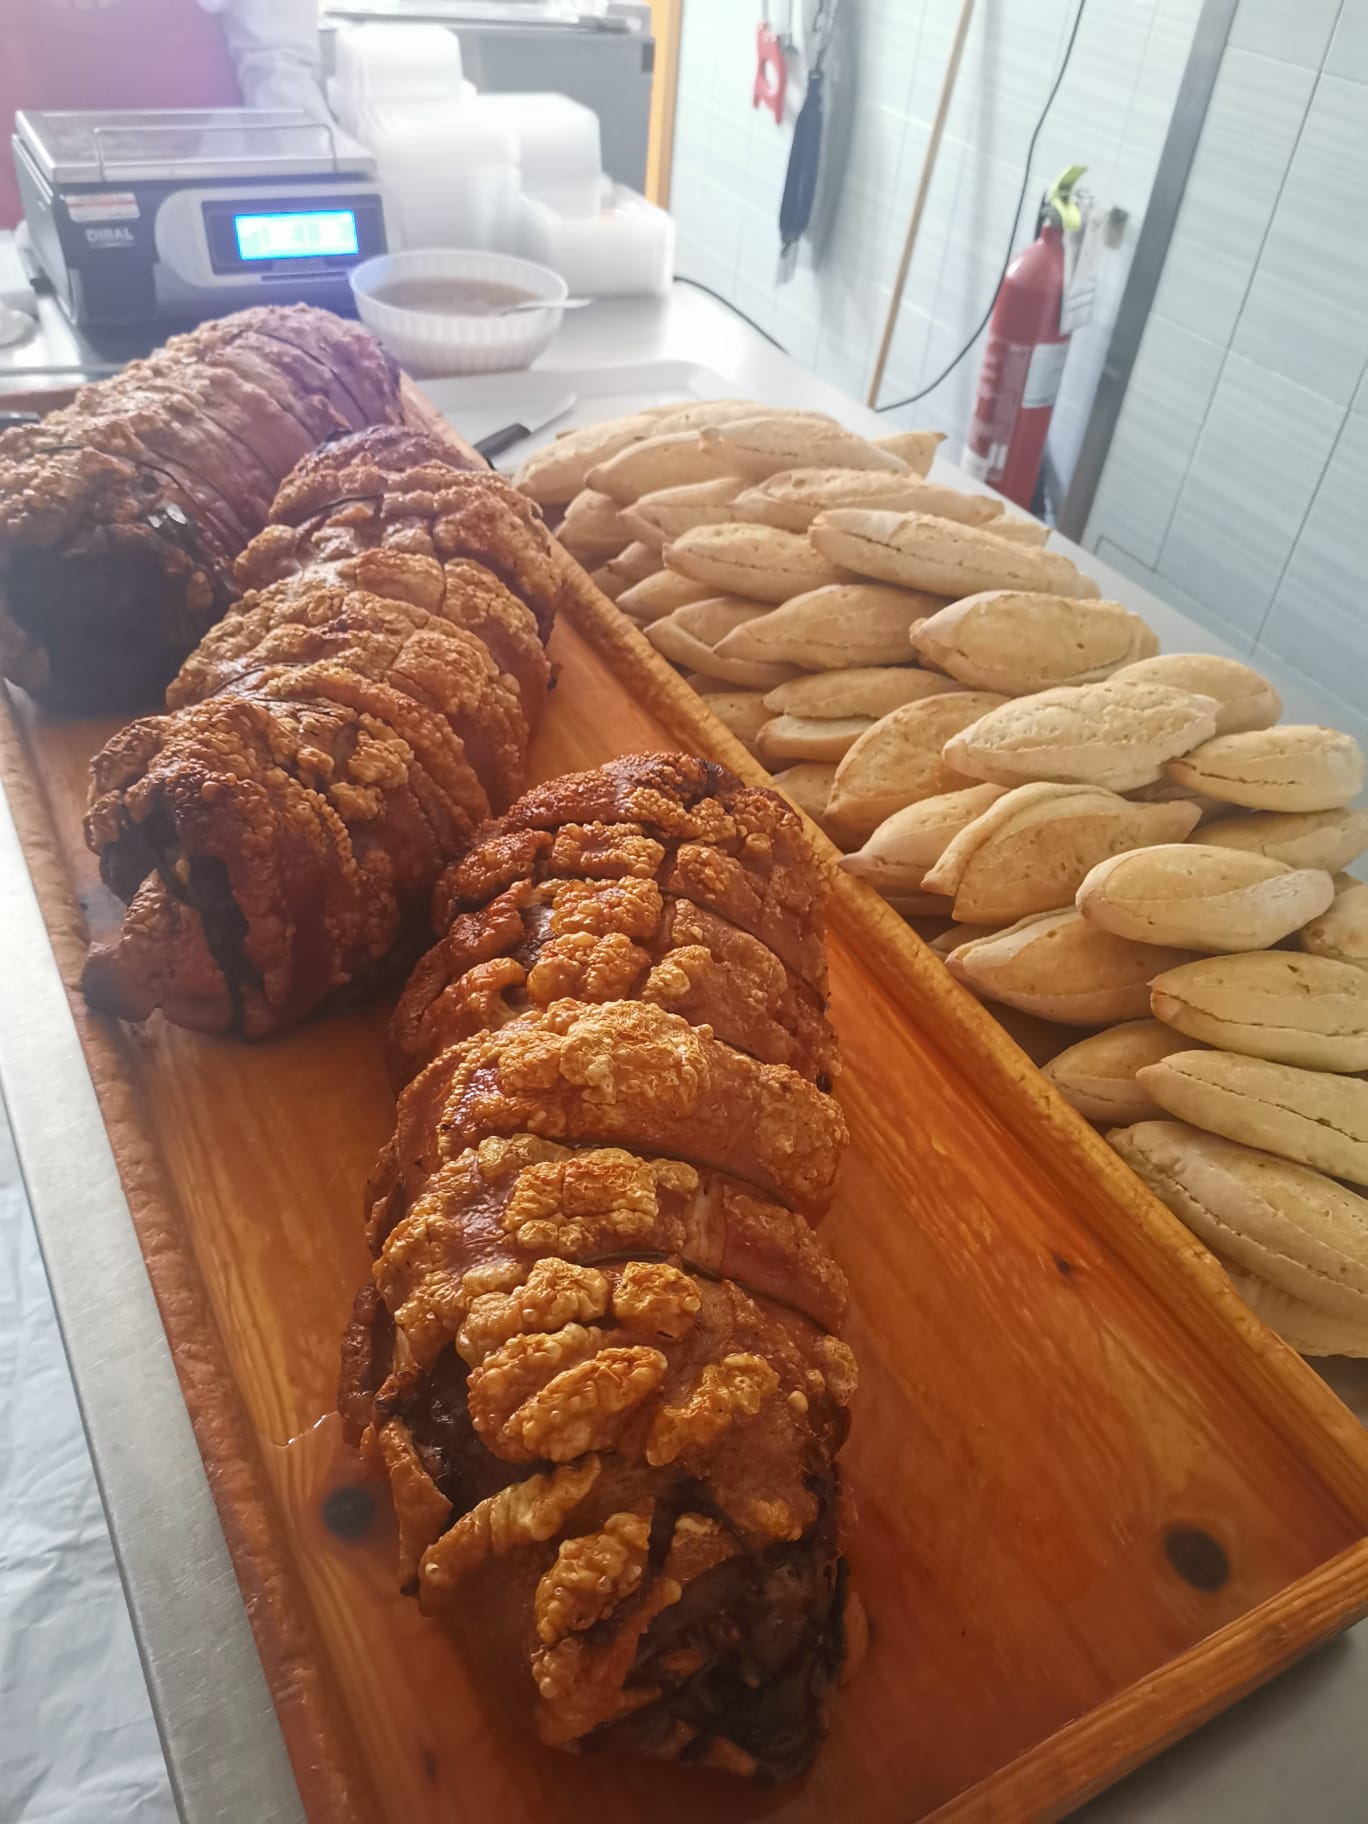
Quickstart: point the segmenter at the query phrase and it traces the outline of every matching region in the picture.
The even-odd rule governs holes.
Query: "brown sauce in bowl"
[[[398,279],[374,289],[371,294],[376,301],[398,309],[464,317],[490,316],[512,304],[534,301],[535,295],[517,287],[491,281],[447,276]]]

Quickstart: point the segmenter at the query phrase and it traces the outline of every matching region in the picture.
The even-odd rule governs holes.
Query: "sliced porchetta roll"
[[[832,1100],[782,1066],[763,1066],[654,1006],[562,1004],[451,1048],[403,1093],[397,1134],[371,1186],[376,1275],[360,1294],[344,1350],[340,1402],[350,1438],[391,1482],[400,1523],[400,1580],[429,1613],[448,1618],[532,1675],[538,1730],[550,1744],[698,1760],[772,1781],[800,1773],[815,1753],[851,1641],[836,1454],[845,1438],[856,1368],[837,1332],[845,1311],[844,1280],[804,1218],[825,1205],[845,1132]]]
[[[117,940],[92,949],[82,985],[96,1010],[139,1021],[161,1007],[174,1022],[256,1038],[299,1019],[330,998],[384,980],[411,962],[425,938],[432,889],[443,867],[523,786],[530,737],[541,715],[549,674],[538,612],[491,568],[498,536],[512,541],[505,573],[549,588],[550,541],[523,502],[510,509],[507,483],[448,464],[445,448],[409,430],[363,431],[309,457],[280,498],[309,504],[308,527],[268,526],[238,560],[243,599],[189,657],[168,692],[168,713],[129,724],[95,757],[86,833],[107,884],[130,906]],[[474,528],[489,562],[436,552],[446,519]],[[380,493],[320,502],[337,480]]]
[[[599,772],[562,777],[526,795],[507,816],[482,830],[468,854],[448,871],[436,893],[439,941],[415,969],[392,1026],[392,1068],[399,1083],[455,1041],[566,997],[587,1001],[643,1000],[680,1014],[762,1062],[787,1064],[827,1088],[838,1068],[836,1042],[826,1021],[821,881],[797,819],[773,794],[744,786],[722,769],[674,755],[627,756]]]
[[[55,706],[77,710],[144,706],[159,693],[201,634],[229,608],[236,594],[233,560],[264,524],[281,481],[319,442],[371,425],[400,422],[399,370],[365,328],[303,305],[255,308],[200,326],[106,380],[81,388],[70,406],[0,434],[0,669],[32,694]]]
[[[863,1619],[847,1588],[838,1453],[846,1433],[856,1365],[842,1339],[846,1283],[812,1228],[832,1198],[846,1127],[827,1083],[836,1053],[820,1010],[825,984],[820,878],[797,818],[781,802],[701,760],[637,755],[536,788],[478,836],[436,893],[442,939],[415,972],[394,1025],[395,1058],[409,1081],[366,1197],[375,1271],[359,1295],[344,1347],[339,1402],[349,1439],[390,1483],[399,1524],[401,1586],[532,1685],[538,1731],[552,1745],[694,1761],[773,1782],[800,1774],[817,1752],[833,1687],[860,1655]]]

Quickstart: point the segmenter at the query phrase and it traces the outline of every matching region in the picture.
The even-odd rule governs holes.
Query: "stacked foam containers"
[[[337,31],[335,70],[328,97],[339,120],[377,158],[392,248],[471,248],[520,254],[558,271],[577,297],[664,292],[673,279],[674,225],[667,213],[603,174],[598,116],[567,96],[547,93],[477,95],[463,76],[458,38],[442,26],[406,23],[347,26]]]

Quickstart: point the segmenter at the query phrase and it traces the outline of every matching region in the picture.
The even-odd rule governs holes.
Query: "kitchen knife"
[[[548,426],[571,411],[578,402],[578,395],[569,393],[547,406],[529,413],[526,420],[512,423],[492,432],[474,444],[474,448],[489,461]]]

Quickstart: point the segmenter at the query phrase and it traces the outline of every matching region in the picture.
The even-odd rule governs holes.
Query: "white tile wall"
[[[1333,451],[1261,633],[1260,643],[1304,672],[1339,684],[1345,695],[1357,690],[1361,709],[1368,694],[1368,599],[1365,595],[1368,556],[1368,414],[1349,413]]]
[[[1188,181],[1179,225],[1170,244],[1154,305],[1156,313],[1225,347],[1230,341],[1310,99],[1316,76],[1299,65],[1281,64],[1255,53],[1228,49],[1217,79]]]
[[[1157,315],[1150,318],[1134,367],[1126,399],[1124,432],[1114,439],[1094,503],[1093,523],[1144,565],[1156,566],[1202,426],[1208,412],[1226,352],[1221,347]]]
[[[1368,300],[1368,89],[1361,83],[1326,75],[1318,81],[1251,281],[1232,345],[1240,354],[1347,406],[1358,384],[1368,343],[1364,309]]]
[[[1226,358],[1156,568],[1179,583],[1224,624],[1257,635],[1289,560],[1345,415],[1344,409],[1233,353]]]
[[[1361,711],[1368,696],[1368,35],[1368,0],[1240,0],[1150,320],[1090,517],[1086,541],[1229,639],[1270,654]]]
[[[680,232],[679,270],[720,290],[826,377],[863,396],[871,372],[959,10],[959,0],[849,0],[843,9],[856,84],[854,116],[837,219],[818,268],[786,287],[776,284],[777,220],[791,132],[749,105],[758,9],[729,0],[688,0],[684,13],[672,205]],[[1026,149],[1075,15],[1076,0],[979,0],[892,347],[883,397],[891,401],[925,386],[966,340],[991,301],[1020,192]],[[1030,241],[1039,193],[1066,163],[1087,163],[1095,195],[1142,215],[1201,0],[1088,0],[1074,57],[1038,147],[1014,244]],[[978,366],[977,349],[932,396],[891,422],[928,422],[946,430],[958,448],[967,423]]]
[[[1327,73],[1368,83],[1368,0],[1344,0],[1325,65]]]
[[[1231,47],[1255,52],[1284,63],[1299,64],[1316,72],[1322,67],[1343,0],[1264,0],[1241,0],[1228,40]]]

